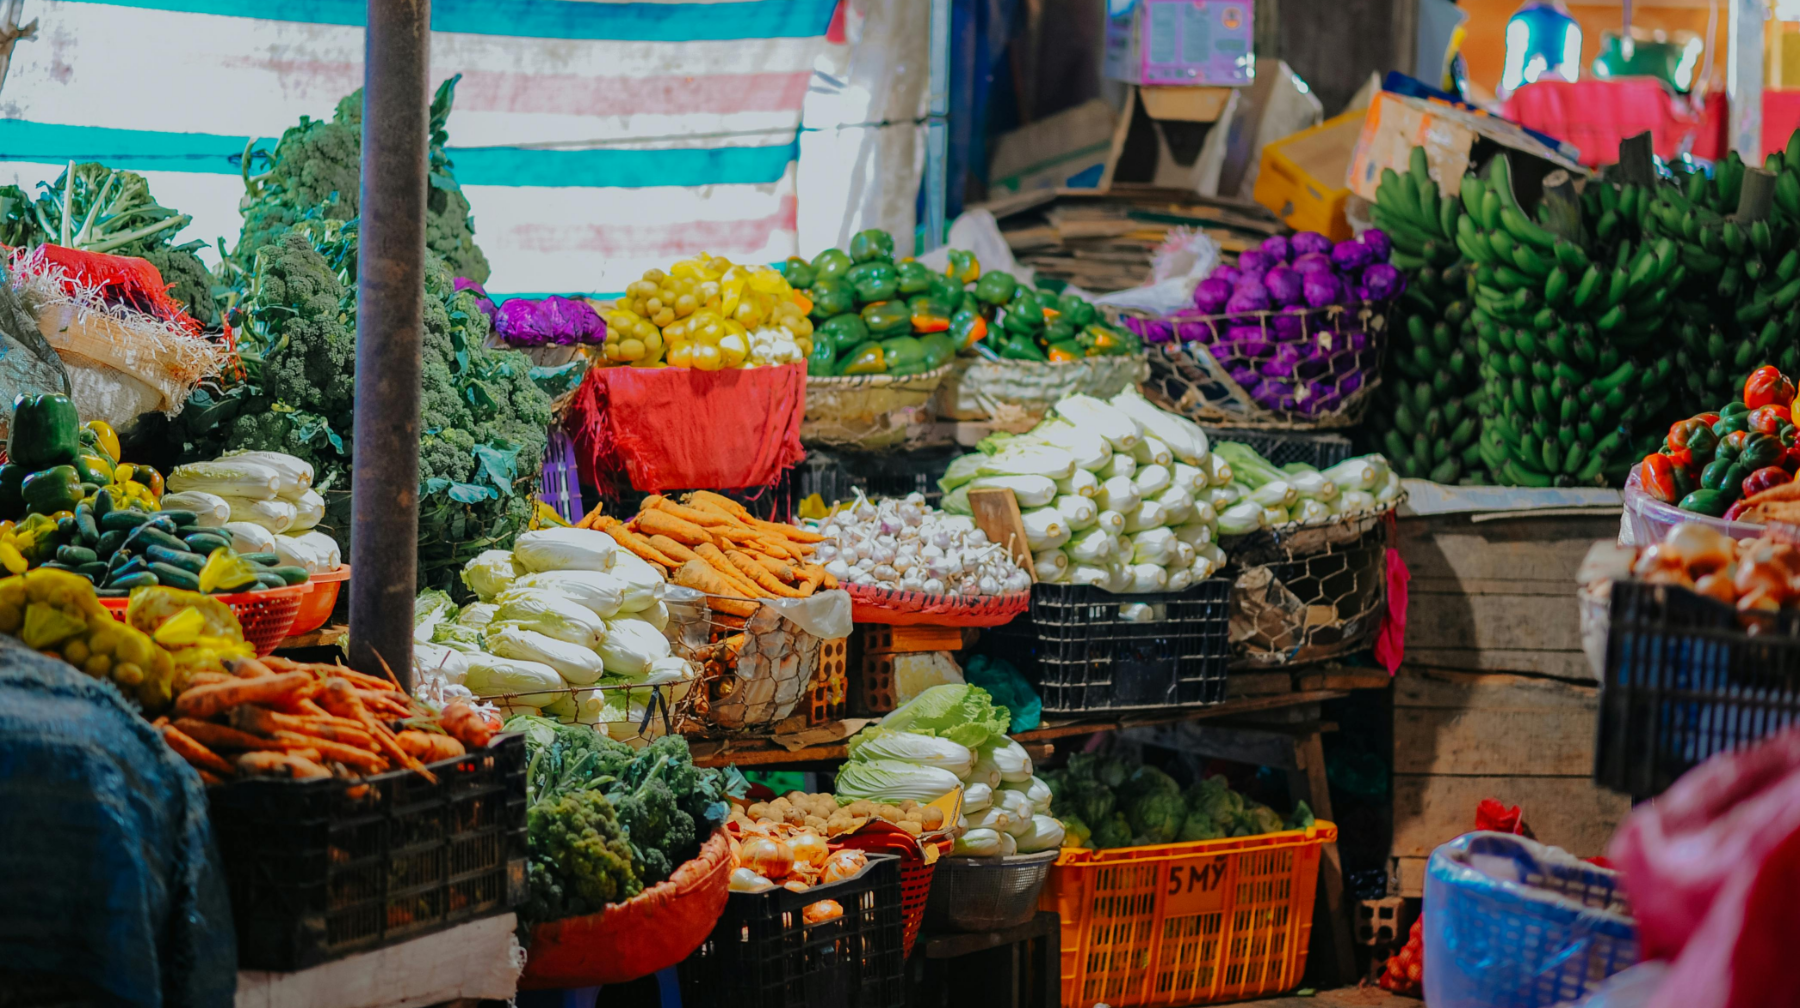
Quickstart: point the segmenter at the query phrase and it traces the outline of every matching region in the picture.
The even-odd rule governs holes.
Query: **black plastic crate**
[[[968,451],[954,444],[900,453],[872,453],[810,449],[806,459],[794,469],[794,494],[796,502],[814,493],[818,493],[826,504],[853,499],[859,488],[869,497],[903,497],[914,492],[920,492],[935,507],[943,495],[937,484],[952,460]]]
[[[1775,617],[1741,614],[1732,607],[1677,587],[1616,581],[1612,592],[1595,764],[1595,782],[1642,799],[1661,793],[1687,770],[1715,755],[1748,745],[1800,722],[1800,613],[1784,612]]]
[[[870,854],[868,867],[856,878],[795,893],[780,887],[764,893],[731,893],[724,911],[712,934],[679,968],[683,1004],[698,1006],[731,1005],[735,1008],[900,1008],[904,1003],[904,956],[899,858],[893,855]],[[844,909],[841,917],[809,925],[802,920],[805,907],[829,898]]]
[[[522,734],[501,736],[491,747],[430,765],[436,783],[410,771],[395,771],[355,781],[335,779],[300,782],[251,779],[214,787],[208,790],[212,827],[223,859],[233,907],[241,968],[288,971],[426,934],[470,919],[510,910],[523,897],[525,877],[525,746]]]
[[[1203,706],[1224,701],[1229,656],[1228,621],[1229,580],[1212,577],[1178,593],[1114,594],[1093,586],[1041,583],[1033,586],[1030,613],[1002,626],[983,631],[981,649],[1015,664],[1037,686],[1046,714]],[[1148,605],[1152,618],[1143,622],[1121,619],[1121,606]]]
[[[1233,441],[1245,444],[1277,467],[1299,461],[1322,470],[1357,455],[1349,438],[1341,434],[1322,432],[1313,433],[1283,432],[1254,429],[1204,427],[1210,441]]]

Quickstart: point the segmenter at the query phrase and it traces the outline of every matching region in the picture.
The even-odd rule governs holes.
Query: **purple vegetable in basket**
[[[1371,261],[1371,248],[1354,240],[1336,243],[1331,250],[1330,257],[1333,264],[1340,273],[1350,273]]]
[[[1305,231],[1296,234],[1288,240],[1295,258],[1308,254],[1329,254],[1333,245],[1332,241],[1324,235],[1317,232]]]
[[[1302,283],[1302,275],[1286,265],[1280,265],[1269,270],[1262,279],[1274,306],[1289,307],[1299,304],[1303,298]]]
[[[1296,257],[1291,265],[1293,270],[1304,275],[1322,272],[1327,273],[1334,273],[1334,268],[1328,254],[1313,252]]]
[[[1277,234],[1267,238],[1258,246],[1259,250],[1268,256],[1272,265],[1276,263],[1287,263],[1292,257],[1293,253],[1291,249],[1289,239],[1285,236]]]
[[[476,300],[476,306],[488,319],[490,324],[494,321],[498,308],[487,294],[481,284],[467,278],[454,278],[453,289],[458,292],[468,290],[472,292]]]
[[[556,345],[570,345],[604,342],[604,324],[592,307],[583,301],[552,295],[539,304],[539,312],[550,343]]]
[[[1316,415],[1333,411],[1341,405],[1342,399],[1342,393],[1334,388],[1327,388],[1320,391],[1300,404],[1300,410],[1308,415]]]
[[[1247,389],[1255,385],[1260,379],[1255,369],[1245,364],[1240,363],[1228,367],[1228,373],[1234,382]]]
[[[1387,301],[1399,296],[1404,290],[1405,284],[1403,276],[1397,268],[1385,262],[1378,262],[1364,269],[1358,285],[1358,293],[1366,301]]]
[[[1207,321],[1195,321],[1183,321],[1176,324],[1176,337],[1182,342],[1197,342],[1205,344],[1213,343],[1213,325]]]
[[[1260,251],[1253,249],[1240,252],[1237,263],[1237,269],[1242,274],[1262,275],[1272,264],[1271,257]]]
[[[1260,285],[1251,286],[1245,285],[1235,290],[1225,307],[1227,313],[1236,315],[1266,311],[1271,306],[1267,290]]]
[[[1220,265],[1215,267],[1209,275],[1207,279],[1217,279],[1225,281],[1229,285],[1235,285],[1242,275],[1241,271],[1236,267],[1228,265]]]
[[[1294,387],[1288,383],[1265,378],[1250,388],[1250,395],[1258,404],[1268,409],[1282,411],[1292,411],[1296,405]]]
[[[1301,349],[1293,343],[1276,344],[1272,354],[1258,365],[1257,369],[1259,373],[1265,376],[1279,379],[1292,377],[1296,366],[1302,357]]]
[[[495,331],[504,342],[513,347],[534,347],[547,345],[550,341],[550,336],[538,302],[520,298],[512,298],[500,305],[495,322]]]
[[[1344,296],[1344,285],[1334,273],[1323,271],[1303,274],[1303,294],[1307,305],[1316,308],[1323,308],[1341,302]]]
[[[1194,306],[1204,314],[1212,315],[1222,313],[1233,292],[1232,284],[1215,276],[1201,281],[1196,286],[1193,299]]]
[[[1362,368],[1343,375],[1337,380],[1336,387],[1341,395],[1347,396],[1359,390],[1363,386],[1365,372]]]
[[[1358,240],[1369,248],[1372,254],[1369,262],[1386,263],[1391,252],[1391,240],[1385,232],[1378,228],[1370,228],[1361,234]]]
[[[1269,320],[1269,331],[1277,340],[1288,341],[1298,340],[1304,337],[1306,329],[1305,324],[1305,312],[1289,311],[1272,315]]]
[[[1174,338],[1174,327],[1170,322],[1159,320],[1144,320],[1142,329],[1139,333],[1141,338],[1150,343],[1168,343]]]

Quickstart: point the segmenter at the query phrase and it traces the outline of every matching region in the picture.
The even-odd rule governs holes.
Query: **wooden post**
[[[1344,885],[1341,857],[1336,843],[1327,843],[1322,847],[1318,883],[1318,894],[1315,902],[1312,950],[1319,950],[1321,938],[1329,941],[1326,964],[1335,974],[1335,981],[1340,984],[1350,983],[1356,974],[1349,917],[1344,898]],[[1295,801],[1306,800],[1317,818],[1334,822],[1320,732],[1316,725],[1295,739],[1294,755],[1300,768],[1288,771],[1290,795]]]

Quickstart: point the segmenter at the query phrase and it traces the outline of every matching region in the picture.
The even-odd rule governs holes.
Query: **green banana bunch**
[[[1642,362],[1631,358],[1634,351],[1654,352],[1668,316],[1669,292],[1686,278],[1673,239],[1645,237],[1642,226],[1654,195],[1646,188],[1595,181],[1581,201],[1545,202],[1541,219],[1556,226],[1554,231],[1529,217],[1515,199],[1506,155],[1491,160],[1488,179],[1466,176],[1460,192],[1464,210],[1455,240],[1472,265],[1468,281],[1474,306],[1470,314],[1486,396],[1477,452],[1497,482],[1526,486],[1615,485],[1623,481],[1634,457],[1633,431],[1655,418],[1667,403],[1672,361],[1666,353]]]
[[[1384,170],[1370,219],[1388,235],[1393,248],[1389,261],[1407,276],[1407,290],[1390,315],[1389,346],[1384,378],[1367,423],[1376,443],[1399,473],[1447,484],[1480,479],[1481,461],[1475,450],[1479,432],[1479,410],[1483,400],[1472,333],[1465,329],[1471,306],[1467,291],[1466,268],[1454,240],[1463,207],[1454,196],[1445,195],[1431,178],[1423,147],[1414,147],[1407,174]]]

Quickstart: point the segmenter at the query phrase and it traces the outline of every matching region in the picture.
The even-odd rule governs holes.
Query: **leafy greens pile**
[[[541,716],[521,715],[507,720],[506,731],[525,731],[529,756],[528,861],[529,894],[519,913],[524,921],[534,922],[598,912],[606,903],[622,901],[668,878],[676,867],[697,855],[703,838],[724,822],[729,810],[727,792],[741,792],[745,784],[737,773],[695,767],[684,737],[667,735],[638,750],[600,734],[590,726],[564,724]]]
[[[303,218],[258,251],[238,311],[245,381],[225,391],[197,389],[179,420],[185,459],[210,458],[232,449],[279,451],[300,458],[315,466],[314,488],[327,498],[327,514],[322,526],[348,555],[354,406],[356,225],[316,214]],[[530,381],[530,360],[518,352],[485,347],[489,325],[470,292],[458,292],[444,262],[428,253],[425,277],[419,539],[420,587],[451,586],[462,563],[493,544],[511,539],[529,521],[532,497],[547,441],[551,401]]]
[[[1223,776],[1210,776],[1186,789],[1162,770],[1146,765],[1133,766],[1103,755],[1080,753],[1071,756],[1066,770],[1039,772],[1053,793],[1052,813],[1064,823],[1068,838],[1067,845],[1101,849],[1250,836],[1310,826],[1315,818],[1303,800],[1285,820],[1271,809],[1231,790]]]
[[[286,231],[315,216],[343,223],[359,217],[360,167],[363,97],[360,89],[340,100],[330,121],[305,118],[285,132],[272,152],[263,153],[270,165],[262,175],[249,175],[249,166],[260,152],[247,148],[242,164],[247,193],[239,203],[245,221],[238,245],[228,259],[245,276],[252,272],[258,252]],[[471,208],[455,178],[445,145],[457,76],[445,80],[436,91],[429,111],[429,146],[430,168],[426,224],[427,249],[442,259],[452,275],[484,283],[489,278],[489,263],[475,243]]]

